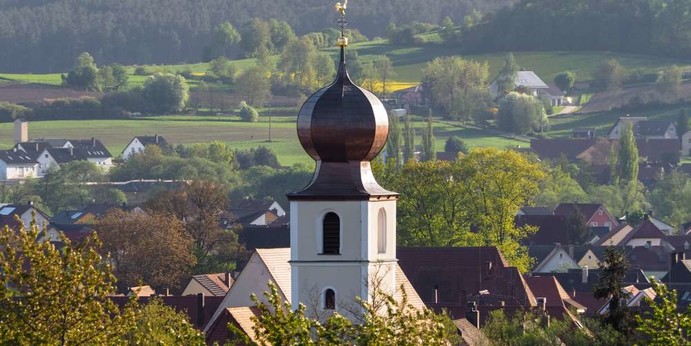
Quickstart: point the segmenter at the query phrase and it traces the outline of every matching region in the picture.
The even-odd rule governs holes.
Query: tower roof
[[[371,92],[358,86],[350,79],[345,59],[345,44],[342,44],[338,71],[335,81],[330,85],[319,90],[309,97],[299,111],[297,129],[300,142],[304,149],[317,163],[315,174],[309,186],[299,192],[287,195],[291,199],[365,199],[387,196],[394,197],[398,194],[386,190],[377,183],[371,171],[370,161],[376,157],[385,145],[388,135],[388,115],[381,101]]]
[[[338,72],[335,82],[311,95],[303,105],[298,116],[298,135],[301,143],[306,152],[315,160],[327,162],[370,161],[380,152],[386,141],[388,134],[388,118],[387,113],[382,103],[374,94],[354,84],[347,71],[345,59],[345,50],[342,46]]]

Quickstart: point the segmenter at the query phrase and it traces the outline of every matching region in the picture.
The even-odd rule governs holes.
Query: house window
[[[334,310],[336,306],[336,295],[334,290],[330,288],[329,288],[325,290],[324,295],[324,304],[323,306],[324,310]]]
[[[602,210],[598,210],[597,215],[603,215],[603,211]]]
[[[324,217],[322,225],[322,254],[340,254],[340,220],[339,216],[335,213],[329,211]]]
[[[605,222],[604,225],[606,227],[611,227],[611,222]]]
[[[598,227],[598,223],[596,222],[591,222],[590,225],[592,227]]]
[[[384,208],[380,208],[378,215],[378,238],[377,236],[378,253],[386,253],[386,237],[387,233],[386,224],[386,213]]]

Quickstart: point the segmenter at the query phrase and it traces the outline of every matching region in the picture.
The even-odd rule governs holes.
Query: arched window
[[[336,213],[330,212],[325,215],[323,221],[322,236],[322,254],[340,254],[340,218]]]
[[[386,243],[387,239],[386,238],[387,233],[386,224],[386,213],[384,208],[380,208],[378,215],[378,238],[377,236],[378,253],[385,253],[387,244]]]
[[[324,309],[327,310],[334,310],[336,305],[336,295],[334,290],[329,288],[325,290],[324,295]]]

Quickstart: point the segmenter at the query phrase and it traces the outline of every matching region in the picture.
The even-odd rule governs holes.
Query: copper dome
[[[303,105],[298,115],[298,136],[301,144],[307,153],[315,160],[326,162],[368,161],[375,158],[384,146],[388,135],[388,118],[387,113],[381,101],[372,93],[355,85],[348,75],[345,62],[344,49],[342,49],[338,73],[334,83],[318,91],[309,97]]]
[[[350,78],[346,70],[344,47],[342,46],[338,73],[335,82],[311,95],[303,105],[298,115],[298,137],[304,149],[316,162],[315,172],[310,184],[299,192],[288,194],[289,200],[349,200],[396,199],[398,194],[385,189],[377,183],[371,170],[370,161],[375,158],[384,146],[388,135],[388,118],[386,110],[380,100],[370,92],[355,85]]]

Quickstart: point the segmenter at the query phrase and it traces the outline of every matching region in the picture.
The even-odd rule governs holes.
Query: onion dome
[[[305,150],[314,160],[326,162],[369,161],[376,157],[385,144],[388,134],[388,118],[387,113],[381,101],[372,93],[355,85],[348,75],[345,62],[344,49],[342,48],[338,73],[335,82],[311,95],[303,105],[298,116],[298,134],[300,142]]]
[[[339,69],[335,81],[330,85],[318,91],[309,97],[303,105],[298,114],[297,129],[299,140],[304,149],[318,164],[311,184],[302,191],[288,195],[289,199],[350,199],[354,198],[358,199],[389,196],[394,197],[398,194],[383,189],[375,180],[370,167],[370,161],[376,157],[385,145],[388,134],[388,115],[382,103],[373,93],[354,84],[347,72],[345,57],[345,45],[341,45]]]

